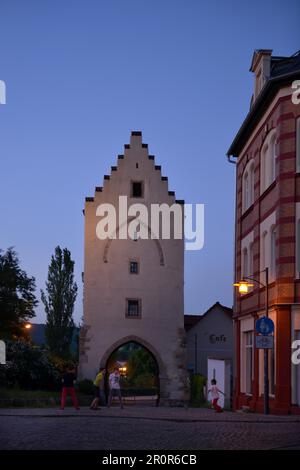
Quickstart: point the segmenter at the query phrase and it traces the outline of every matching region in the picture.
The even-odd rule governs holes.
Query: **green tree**
[[[34,294],[36,286],[34,277],[28,277],[25,271],[20,268],[18,256],[13,248],[8,248],[6,252],[0,249],[0,330],[2,339],[13,339],[26,337],[25,323],[35,316],[34,308],[38,303]]]
[[[67,248],[61,249],[58,245],[55,249],[55,254],[52,256],[48,271],[48,279],[46,283],[47,296],[41,289],[41,298],[44,305],[47,318],[45,333],[48,346],[52,354],[65,358],[70,356],[70,348],[72,340],[74,326],[74,322],[72,317],[77,294],[77,285],[74,279],[74,261],[72,261],[70,252]]]
[[[128,379],[130,384],[135,385],[139,383],[145,382],[149,382],[149,379],[152,378],[152,381],[155,381],[157,370],[156,362],[148,351],[143,348],[139,348],[131,352],[128,359]]]

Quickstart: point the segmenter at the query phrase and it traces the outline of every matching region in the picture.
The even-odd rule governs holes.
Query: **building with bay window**
[[[274,413],[300,413],[300,365],[292,364],[291,357],[293,340],[300,339],[300,107],[299,100],[291,98],[300,77],[300,51],[290,57],[273,56],[271,50],[255,50],[250,69],[254,78],[254,91],[249,111],[228,151],[228,159],[236,164],[235,281],[251,276],[257,280],[247,294],[242,295],[235,291],[234,308],[235,342],[235,388],[234,405],[236,409],[246,406],[255,411],[263,411],[264,375],[263,351],[255,348],[255,321],[265,314],[265,267],[269,268],[269,316],[275,323],[274,348],[269,351],[269,380],[270,410]]]

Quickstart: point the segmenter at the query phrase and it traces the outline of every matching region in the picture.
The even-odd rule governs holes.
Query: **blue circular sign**
[[[263,316],[256,321],[255,327],[257,332],[263,335],[269,335],[273,333],[274,331],[274,322],[269,318],[265,316]]]

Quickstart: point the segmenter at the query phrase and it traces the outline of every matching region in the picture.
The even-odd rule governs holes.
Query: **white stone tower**
[[[112,352],[120,346],[130,341],[135,341],[148,349],[156,359],[159,371],[160,402],[175,404],[187,400],[186,352],[185,345],[183,292],[184,276],[184,239],[161,239],[153,239],[151,221],[148,225],[149,239],[119,239],[120,227],[117,220],[117,228],[112,239],[100,240],[96,234],[96,227],[101,218],[95,214],[98,206],[105,203],[111,203],[118,212],[119,196],[128,196],[128,206],[142,202],[150,210],[151,204],[177,205],[183,218],[183,201],[176,201],[174,192],[168,190],[168,178],[161,175],[161,167],[154,164],[154,156],[148,154],[148,145],[142,143],[142,132],[132,132],[129,146],[125,145],[124,155],[118,155],[118,165],[111,167],[111,174],[104,177],[103,187],[95,187],[95,196],[86,198],[85,211],[84,292],[84,313],[80,339],[80,355],[79,374],[81,378],[93,378],[99,366],[105,366]]]

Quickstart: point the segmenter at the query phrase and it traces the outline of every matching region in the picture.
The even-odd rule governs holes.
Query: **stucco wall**
[[[209,357],[218,359],[228,359],[232,361],[233,357],[233,321],[229,314],[225,312],[220,306],[216,306],[207,314],[194,326],[187,332],[187,367],[190,369],[207,377],[207,358]],[[197,348],[195,342],[197,339]]]
[[[100,218],[96,216],[96,210],[100,203],[112,203],[117,209],[119,195],[127,195],[129,204],[142,203],[150,207],[151,203],[166,203],[170,205],[176,202],[174,195],[168,193],[168,181],[162,179],[160,167],[155,167],[154,159],[148,156],[148,148],[143,143],[140,135],[131,135],[130,147],[125,145],[124,157],[118,158],[118,166],[113,169],[109,179],[105,179],[102,191],[96,190],[94,200],[88,200],[85,205],[84,302],[84,323],[81,336],[80,365],[79,371],[81,377],[93,378],[100,363],[114,344],[118,345],[130,337],[139,338],[141,344],[148,346],[157,358],[160,368],[161,399],[182,400],[186,398],[186,376],[185,369],[186,359],[183,307],[183,281],[184,247],[183,240],[123,240],[115,239],[110,242],[96,238],[96,226]],[[142,312],[141,318],[126,318],[126,298],[137,298],[141,300]],[[144,182],[144,198],[131,198],[131,180]],[[140,267],[139,275],[129,274],[129,259],[138,259]],[[182,211],[184,206],[178,204]]]

